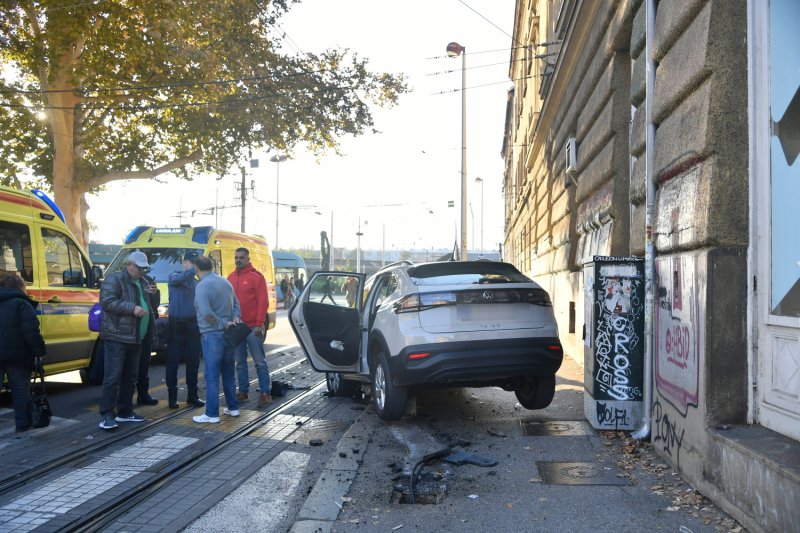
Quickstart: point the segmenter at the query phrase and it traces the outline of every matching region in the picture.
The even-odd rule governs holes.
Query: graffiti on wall
[[[643,280],[635,266],[621,265],[602,265],[596,281],[595,318],[593,335],[594,347],[594,399],[642,401],[641,378],[632,381],[631,376],[636,375],[640,377],[643,345],[640,335],[643,312],[642,292]]]
[[[627,407],[620,407],[611,402],[604,402],[596,401],[596,417],[598,425],[612,427],[616,430],[621,428],[626,428],[631,425],[631,421]]]
[[[670,419],[657,398],[653,405],[652,416],[654,421],[653,432],[653,445],[660,448],[666,454],[675,461],[675,466],[680,467],[680,454],[685,433],[685,429],[678,427],[677,421]]]
[[[692,256],[675,256],[656,260],[656,274],[658,290],[654,324],[654,352],[656,384],[660,394],[685,416],[689,406],[697,406],[699,390],[699,334],[697,305],[698,299],[696,283],[696,258]]]

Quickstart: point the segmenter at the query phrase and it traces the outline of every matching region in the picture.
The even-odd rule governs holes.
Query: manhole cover
[[[585,422],[579,421],[555,421],[547,422],[521,421],[520,423],[523,435],[528,436],[590,436],[594,434]]]
[[[536,465],[545,484],[562,485],[630,485],[629,479],[617,475],[617,469],[608,470],[602,464],[581,462],[554,462],[538,461]]]

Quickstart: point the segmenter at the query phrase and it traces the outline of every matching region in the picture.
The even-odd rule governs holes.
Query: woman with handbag
[[[0,350],[0,374],[5,373],[9,382],[15,414],[16,432],[26,431],[32,427],[32,410],[30,394],[30,384],[31,374],[37,357],[43,357],[46,352],[45,344],[39,330],[39,324],[35,309],[38,303],[29,299],[25,287],[25,282],[18,274],[7,274],[0,279]]]

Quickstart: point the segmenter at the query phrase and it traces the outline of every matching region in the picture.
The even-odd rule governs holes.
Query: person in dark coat
[[[0,279],[0,339],[0,377],[4,372],[9,382],[15,414],[16,432],[26,431],[32,427],[32,415],[30,393],[30,381],[36,355],[42,358],[46,353],[45,343],[40,333],[35,308],[39,303],[28,299],[24,280],[16,274],[9,274]]]
[[[144,422],[146,418],[133,412],[133,395],[136,385],[143,342],[152,342],[151,336],[155,328],[149,326],[156,321],[156,315],[142,279],[150,265],[145,254],[140,251],[133,251],[128,255],[123,269],[107,275],[100,289],[100,302],[103,311],[99,338],[103,341],[105,350],[104,373],[99,409],[102,420],[99,427],[105,430],[116,428],[118,422]]]
[[[194,304],[195,290],[198,283],[194,264],[198,253],[190,251],[184,255],[182,265],[183,271],[171,273],[168,278],[169,294],[169,332],[167,348],[167,358],[165,376],[168,393],[168,406],[173,409],[179,408],[177,397],[178,391],[178,368],[182,359],[185,360],[187,403],[194,407],[202,407],[206,404],[198,396],[198,374],[201,349],[201,341]]]

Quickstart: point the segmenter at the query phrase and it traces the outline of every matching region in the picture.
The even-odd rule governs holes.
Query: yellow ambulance
[[[248,249],[252,266],[266,277],[269,301],[267,324],[268,330],[274,328],[277,314],[277,302],[272,255],[264,237],[256,235],[250,235],[217,229],[211,226],[194,227],[187,225],[176,227],[162,227],[140,226],[133,229],[126,238],[122,248],[109,266],[106,272],[113,272],[122,268],[128,255],[133,251],[142,251],[147,255],[151,268],[148,275],[154,278],[159,287],[161,295],[161,304],[158,310],[158,339],[153,351],[166,352],[168,305],[169,298],[167,281],[170,274],[182,270],[182,257],[190,251],[211,257],[216,272],[225,278],[235,270],[234,253],[237,248],[243,247]]]
[[[41,331],[46,343],[47,355],[44,360],[46,373],[51,374],[88,368],[93,361],[100,358],[97,334],[88,330],[88,313],[92,305],[99,300],[99,281],[103,271],[92,265],[87,254],[78,243],[64,221],[64,216],[56,204],[44,193],[38,190],[29,191],[0,186],[0,276],[17,273],[24,279],[29,296],[39,302],[37,310]],[[86,372],[81,375],[86,380]]]

